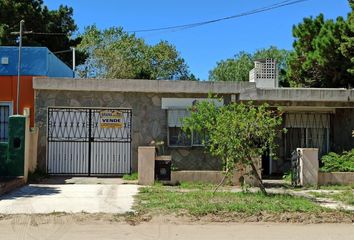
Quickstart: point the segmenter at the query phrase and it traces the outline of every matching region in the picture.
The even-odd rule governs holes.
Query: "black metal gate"
[[[132,118],[132,109],[104,108],[48,108],[47,165],[47,171],[49,174],[72,175],[119,175],[131,173],[131,140]]]

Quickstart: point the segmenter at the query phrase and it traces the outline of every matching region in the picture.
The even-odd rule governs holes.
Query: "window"
[[[203,141],[206,137],[205,134],[191,133],[193,134],[183,132],[182,129],[183,123],[183,119],[190,116],[188,109],[190,107],[197,101],[201,101],[205,100],[214,102],[218,106],[223,106],[223,100],[216,99],[198,98],[162,98],[161,101],[162,109],[167,109],[167,134],[168,132],[167,140],[168,146],[175,147],[184,147],[199,146],[203,146]]]
[[[9,116],[12,115],[12,103],[4,102],[0,102],[0,142],[7,142],[8,140],[8,132]]]
[[[199,146],[203,146],[203,140],[206,134],[191,133],[187,133],[182,130],[183,122],[184,118],[188,117],[190,116],[190,112],[188,110],[184,109],[169,109],[168,112],[168,145],[174,147],[184,147]]]
[[[319,149],[319,156],[321,157],[329,151],[329,140],[330,118],[330,113],[287,113],[285,116],[285,126],[289,132],[286,133],[285,144],[286,149],[285,150],[287,156],[291,156],[291,152],[300,147],[317,148]]]
[[[191,146],[191,141],[190,134],[185,133],[182,129],[184,117],[185,118],[191,115],[190,114],[188,110],[184,109],[168,109],[168,145],[171,146]]]

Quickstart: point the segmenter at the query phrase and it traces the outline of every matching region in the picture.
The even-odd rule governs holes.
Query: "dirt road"
[[[313,225],[285,224],[271,224],[263,223],[259,224],[221,223],[192,223],[188,224],[184,223],[170,223],[155,221],[139,224],[135,226],[120,222],[72,222],[68,219],[61,218],[57,221],[46,221],[39,223],[34,219],[28,218],[26,219],[17,219],[0,221],[0,238],[5,240],[20,239],[25,239],[42,240],[46,239],[64,240],[81,239],[85,240],[110,239],[148,240],[167,239],[183,240],[192,239],[214,240],[217,239],[239,239],[246,240],[251,239],[274,240],[321,239],[352,240],[354,235],[354,224],[321,224]]]

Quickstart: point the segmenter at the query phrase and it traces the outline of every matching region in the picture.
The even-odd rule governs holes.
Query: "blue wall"
[[[59,77],[73,77],[73,71],[64,63],[45,47],[22,47],[21,71],[21,75],[28,76],[36,76]],[[13,76],[17,75],[18,59],[18,47],[14,47],[0,46],[0,76]],[[8,64],[1,64],[1,60],[4,56],[8,58]]]

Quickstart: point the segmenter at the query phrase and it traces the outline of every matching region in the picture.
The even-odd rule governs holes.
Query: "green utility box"
[[[25,152],[25,142],[26,120],[26,116],[13,116],[9,117],[9,126],[8,149],[8,157],[6,163],[6,167],[8,172],[8,176],[24,176]]]

